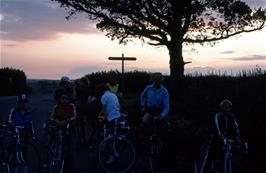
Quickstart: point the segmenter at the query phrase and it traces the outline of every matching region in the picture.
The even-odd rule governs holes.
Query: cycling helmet
[[[17,102],[19,103],[24,102],[28,102],[28,98],[27,94],[24,93],[17,96]]]
[[[62,77],[61,77],[60,81],[60,85],[65,85],[71,87],[73,86],[73,82],[71,81],[69,77],[65,76],[64,76]]]
[[[63,82],[71,83],[71,81],[69,77],[65,76],[61,77],[60,81]]]

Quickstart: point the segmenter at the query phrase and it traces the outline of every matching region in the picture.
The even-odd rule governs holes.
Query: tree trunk
[[[171,78],[173,78],[178,79],[183,77],[184,73],[184,63],[182,53],[182,43],[180,40],[180,43],[177,43],[173,45],[168,46],[169,53],[170,59],[170,74]]]
[[[170,63],[170,90],[171,100],[175,101],[178,99],[182,99],[182,92],[183,88],[182,81],[184,74],[184,63],[182,53],[182,39],[175,38],[174,40],[173,37],[170,43],[167,47],[169,52],[170,60],[169,65]]]

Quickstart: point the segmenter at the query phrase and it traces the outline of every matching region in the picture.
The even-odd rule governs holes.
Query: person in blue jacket
[[[21,139],[22,152],[26,153],[28,144],[31,138],[33,137],[34,133],[32,119],[32,115],[30,111],[29,110],[29,102],[27,94],[24,93],[17,96],[17,102],[15,107],[11,109],[8,118],[8,123],[10,128],[15,132],[16,127],[18,126],[23,127],[23,128],[19,130],[20,139]],[[14,137],[10,142],[10,143],[7,149],[8,153],[8,156],[5,156],[11,158],[14,169],[15,168],[14,172],[18,172],[17,163],[18,165],[16,158],[16,140]],[[25,164],[24,171],[24,172],[28,172],[28,168]]]

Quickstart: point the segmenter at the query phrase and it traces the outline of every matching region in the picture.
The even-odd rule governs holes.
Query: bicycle
[[[127,124],[126,119],[126,115],[122,115],[122,117],[114,120],[114,127],[112,131],[113,132],[108,133],[108,128],[106,123],[104,123],[103,128],[103,139],[99,146],[98,151],[98,158],[100,165],[106,172],[113,173],[123,173],[128,171],[134,165],[135,161],[136,154],[134,145],[132,143],[127,137],[128,131],[129,133],[130,128]],[[110,163],[108,163],[108,159],[110,156],[113,157],[113,161]]]
[[[64,169],[64,165],[65,159],[64,161],[63,146],[63,136],[65,132],[67,136],[69,133],[70,124],[68,123],[62,128],[57,128],[54,126],[52,127],[56,129],[55,138],[53,142],[52,141],[48,154],[49,152],[48,161],[48,168],[50,173],[62,173]]]
[[[164,145],[158,134],[159,130],[158,125],[159,121],[158,117],[155,116],[153,119],[152,126],[152,133],[149,137],[149,142],[148,157],[149,171],[153,173],[158,172],[159,168],[159,166],[162,154],[164,147]]]
[[[2,150],[0,151],[1,155],[0,163],[1,163],[2,172],[7,173],[13,172],[17,170],[20,172],[39,172],[40,170],[40,159],[38,151],[32,140],[28,143],[27,144],[26,149],[22,141],[24,140],[21,135],[22,134],[24,129],[26,129],[22,126],[15,126],[15,131],[9,129],[13,128],[6,125],[1,125],[0,133],[0,137],[2,142],[6,142],[9,140],[2,140],[7,137],[11,140],[15,139],[15,153],[8,151],[8,146],[4,146],[7,145],[11,145],[6,143],[6,144],[1,143]]]
[[[224,139],[224,154],[223,171],[225,173],[231,173],[236,172],[240,173],[243,172],[243,169],[239,162],[239,159],[235,158],[233,158],[234,154],[233,151],[239,151],[243,148],[242,147],[241,145],[234,145],[235,143],[235,141],[230,139]],[[247,152],[248,146],[248,144],[246,143],[244,143],[244,148]],[[233,160],[234,159],[236,160]]]

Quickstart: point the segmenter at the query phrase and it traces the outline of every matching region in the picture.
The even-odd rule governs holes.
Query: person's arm
[[[50,120],[54,122],[58,125],[60,121],[55,118],[56,114],[55,116],[55,112],[56,106],[54,106],[52,112],[51,113]]]
[[[101,110],[99,114],[99,116],[106,116],[106,105],[104,104],[102,104],[102,106]]]
[[[149,86],[147,86],[143,91],[140,96],[140,103],[142,107],[146,107],[147,105],[147,93]]]
[[[162,118],[165,118],[169,112],[170,108],[169,103],[170,105],[169,100],[169,94],[167,90],[166,89],[163,95],[163,110],[161,114]]]
[[[11,109],[9,114],[8,117],[8,124],[12,126],[15,125],[15,109],[13,109],[15,108]]]
[[[32,115],[30,115],[30,123],[29,121],[30,132],[31,134],[29,135],[34,136],[35,135],[35,131],[33,127],[33,124]]]
[[[71,122],[77,119],[77,117],[76,108],[74,104],[71,104],[73,108],[73,116],[67,119],[66,122],[66,123]]]
[[[103,121],[107,116],[107,101],[105,96],[103,96],[101,97],[101,101],[102,107],[101,105],[101,110],[98,116],[99,121]]]
[[[239,127],[236,117],[237,116],[233,116],[233,121],[235,130],[236,140],[238,140],[239,143],[240,140],[240,132]]]
[[[117,94],[116,92],[117,97],[122,98],[123,97],[122,88],[120,84],[116,84],[118,85],[118,89]]]

